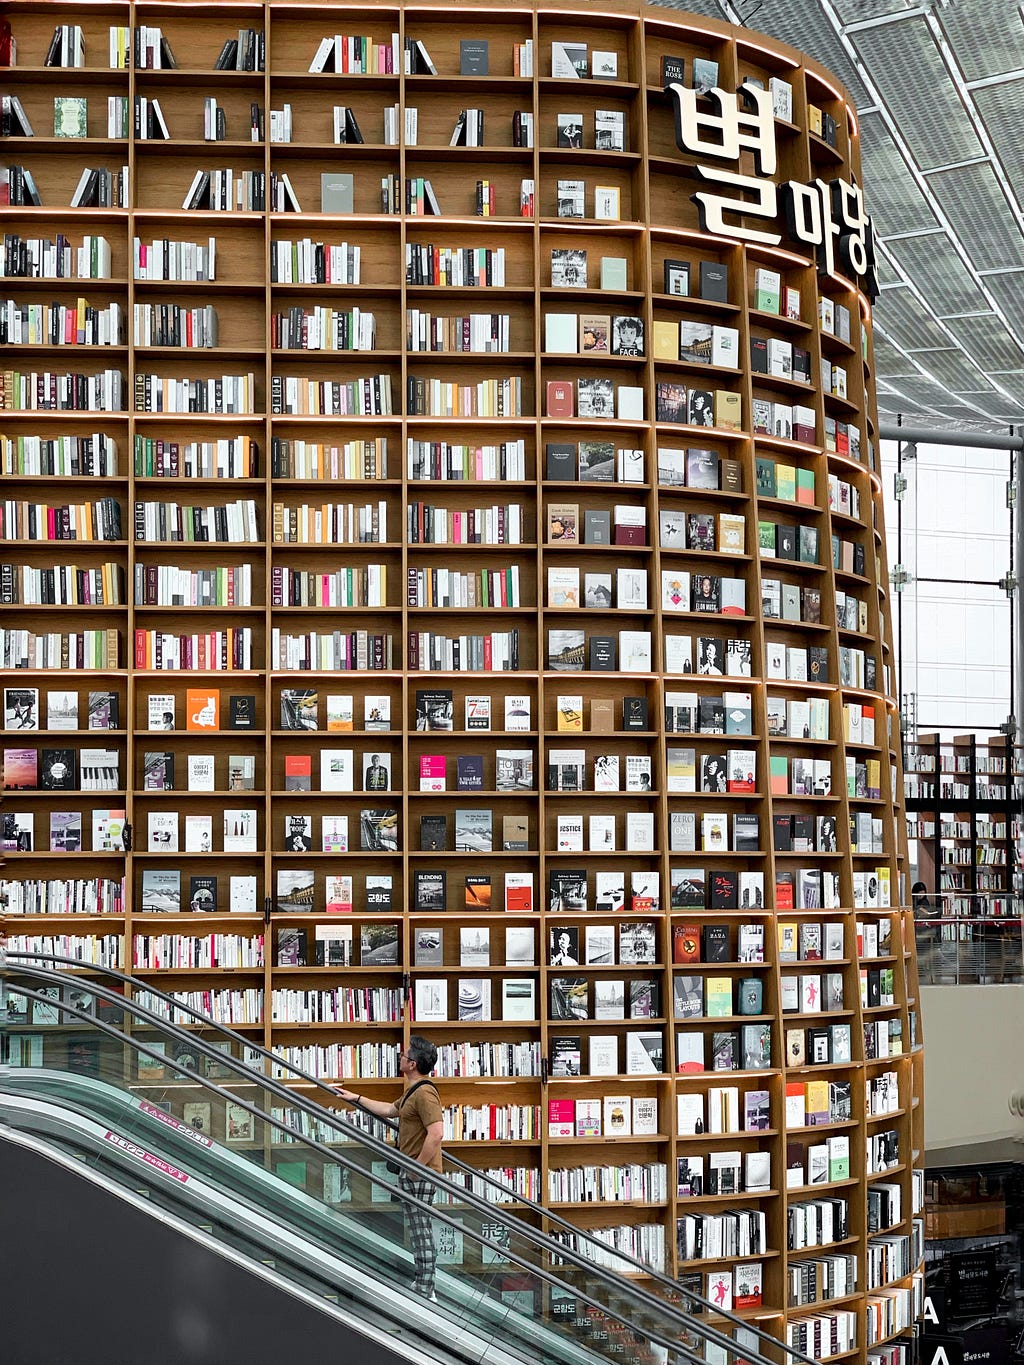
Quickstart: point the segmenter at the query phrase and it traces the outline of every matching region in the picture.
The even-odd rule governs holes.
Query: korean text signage
[[[769,229],[783,216],[790,239],[814,248],[820,273],[828,273],[836,267],[860,284],[871,299],[877,296],[871,219],[865,212],[862,188],[842,179],[804,183],[792,180],[779,184],[773,178],[777,169],[774,111],[770,92],[745,82],[734,96],[716,86],[705,95],[717,109],[698,106],[698,92],[675,82],[665,87],[673,102],[677,145],[685,153],[712,159],[712,164],[697,163],[696,175],[727,192],[700,192],[694,195],[703,231],[751,243],[778,247],[784,239],[781,231]],[[756,175],[723,168],[722,162],[738,165],[742,152],[752,153]],[[764,220],[765,228],[726,220],[726,214]]]

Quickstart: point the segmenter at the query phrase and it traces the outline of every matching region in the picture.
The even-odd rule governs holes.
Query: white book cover
[[[349,852],[349,823],[348,816],[342,815],[323,815],[321,819],[321,852]]]
[[[327,731],[332,732],[352,731],[354,726],[353,699],[351,695],[342,694],[326,695],[326,709]]]
[[[645,1031],[643,1032],[626,1032],[626,1074],[660,1074],[664,1069],[664,1041],[661,1032]]]
[[[634,1096],[632,1100],[632,1130],[634,1136],[652,1135],[658,1133],[658,1100],[656,1096]]]
[[[593,1034],[589,1041],[589,1074],[593,1076],[601,1075],[606,1076],[617,1075],[619,1071],[618,1054],[618,1039],[616,1035]]]
[[[586,925],[585,929],[584,942],[584,959],[587,966],[606,966],[615,964],[615,938],[613,925]]]
[[[652,788],[652,762],[649,755],[626,755],[626,778],[625,791],[651,792]]]
[[[354,760],[353,751],[349,749],[322,749],[320,755],[320,787],[321,791],[350,792],[354,791]]]
[[[605,852],[616,851],[616,817],[612,815],[589,815],[588,820],[588,846],[591,851]]]
[[[414,992],[415,1016],[417,1022],[443,1022],[448,1020],[447,980],[443,978],[420,978],[416,980]]]
[[[233,913],[255,914],[257,910],[257,879],[255,875],[244,874],[231,876],[229,886],[229,910]]]
[[[654,851],[654,812],[626,812],[626,851],[638,852]]]
[[[619,754],[598,754],[594,760],[594,791],[607,792],[618,792],[620,788],[620,771]]]
[[[534,926],[507,926],[505,930],[505,963],[509,966],[535,965],[536,955]]]
[[[504,728],[508,731],[527,731],[531,729],[531,700],[529,696],[506,696],[504,700]]]
[[[178,812],[150,811],[148,817],[148,852],[175,853],[179,851],[179,833]]]
[[[490,931],[487,926],[474,925],[460,928],[460,965],[473,967],[490,966]]]
[[[257,852],[257,813],[255,809],[225,809],[223,815],[223,852]]]
[[[632,1136],[632,1118],[631,1095],[605,1095],[603,1099],[603,1129],[605,1138]]]
[[[557,849],[561,852],[583,851],[583,815],[558,815],[557,820]]]
[[[212,848],[212,816],[185,814],[185,852],[210,852]]]
[[[199,755],[189,754],[187,760],[187,769],[188,791],[193,792],[213,792],[215,788],[215,760],[213,755]]]
[[[652,671],[652,637],[650,631],[619,630],[619,659],[620,671],[630,673]]]
[[[502,983],[502,1019],[507,1020],[532,1020],[536,1018],[535,983],[532,978],[503,978]]]
[[[677,1093],[677,1132],[682,1135],[700,1135],[706,1131],[704,1111],[704,1097],[702,1091],[690,1092]]]
[[[151,694],[148,698],[148,730],[153,731],[170,731],[175,729],[176,699],[173,694]]]

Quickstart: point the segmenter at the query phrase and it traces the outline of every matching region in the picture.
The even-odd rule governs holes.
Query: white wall
[[[925,1042],[925,1150],[1024,1134],[1024,1121],[1009,1112],[1008,1099],[1012,1092],[1024,1093],[1024,1055],[1017,1044],[1024,1029],[1024,986],[922,987],[922,1024]]]

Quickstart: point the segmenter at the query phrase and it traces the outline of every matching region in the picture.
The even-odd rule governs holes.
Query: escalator
[[[26,1216],[9,1231],[11,1200],[0,1228],[8,1245],[0,1258],[6,1288],[20,1263],[9,1240],[34,1228],[33,1203],[76,1210],[66,1184],[86,1182],[88,1214],[66,1220],[73,1240],[96,1245],[93,1258],[78,1252],[76,1282],[87,1265],[102,1272],[112,1315],[133,1319],[118,1303],[125,1294],[133,1310],[160,1297],[162,1325],[124,1365],[229,1365],[282,1359],[276,1330],[300,1313],[299,1341],[369,1365],[390,1361],[493,1362],[497,1365],[585,1365],[609,1359],[630,1365],[808,1361],[744,1321],[717,1313],[714,1324],[688,1310],[710,1308],[659,1275],[462,1163],[447,1159],[443,1178],[401,1156],[389,1142],[391,1125],[364,1113],[341,1114],[315,1103],[333,1093],[313,1078],[145,984],[113,972],[77,971],[69,960],[10,953],[0,964],[0,1126],[5,1170],[35,1171],[18,1183]],[[413,1294],[414,1263],[404,1244],[405,1210],[411,1205],[429,1218],[438,1252],[437,1304]],[[87,1334],[79,1331],[77,1355],[38,1354],[29,1340],[2,1358],[16,1365],[71,1359],[120,1364],[107,1327],[105,1354],[84,1355]],[[436,1184],[433,1206],[416,1201],[395,1185],[400,1168]],[[140,1221],[160,1230],[119,1238],[115,1254],[102,1241],[110,1221]],[[112,1253],[141,1277],[137,1295],[124,1285],[127,1266],[103,1264]],[[226,1317],[240,1330],[231,1348],[217,1344]],[[188,1267],[184,1285],[167,1284],[168,1268]],[[46,1250],[51,1262],[60,1239],[52,1235]]]

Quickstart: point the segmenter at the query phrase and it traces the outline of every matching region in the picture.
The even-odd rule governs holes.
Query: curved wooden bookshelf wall
[[[18,275],[14,238],[109,242],[105,278],[6,279],[2,417],[7,792],[5,929],[11,939],[109,955],[142,975],[204,934],[221,965],[159,968],[162,986],[204,997],[253,1037],[369,1092],[391,1095],[398,1046],[415,1028],[444,1048],[445,1071],[517,1072],[502,1087],[446,1078],[442,1094],[462,1122],[465,1106],[488,1106],[515,1179],[589,1228],[618,1228],[625,1244],[708,1292],[736,1260],[677,1246],[677,1219],[713,1218],[742,1203],[765,1218],[750,1313],[797,1342],[818,1314],[832,1354],[852,1314],[856,1343],[844,1360],[890,1360],[871,1353],[866,1326],[886,1342],[899,1337],[921,1251],[913,1169],[923,1144],[912,923],[903,905],[905,854],[868,302],[840,267],[819,276],[810,248],[702,234],[692,196],[699,157],[676,146],[673,106],[663,89],[663,59],[714,63],[724,90],[776,80],[792,88],[789,117],[775,116],[778,182],[860,178],[855,115],[828,72],[774,41],[699,17],[632,5],[23,4],[2,7],[19,42],[0,89],[17,97],[35,133],[5,137],[4,162],[27,167],[43,201],[5,209],[6,275]],[[308,71],[325,35],[368,35],[390,53],[418,40],[439,74]],[[198,170],[264,177],[269,194],[286,178],[302,212],[182,207]],[[38,880],[125,876],[108,914],[25,914]],[[133,242],[215,244],[214,279],[166,281],[133,268]],[[108,68],[109,27],[159,27],[176,70]],[[56,562],[95,572],[88,606],[29,605],[32,575]],[[84,168],[128,169],[130,206],[67,209]],[[171,571],[234,570],[230,605],[177,606]],[[27,504],[88,505],[83,538],[56,547],[28,522]],[[35,632],[113,632],[85,639],[99,667],[18,654]],[[425,634],[475,638],[460,658],[497,665],[505,653],[516,671],[430,668]],[[174,508],[214,506],[213,530],[231,543],[165,543]],[[427,180],[442,213],[382,212],[381,183]],[[227,39],[262,31],[268,70],[213,70]],[[82,25],[86,64],[78,70],[43,65],[55,24]],[[316,966],[318,929],[352,926],[351,966]],[[33,438],[90,440],[61,471],[32,464]],[[325,649],[355,650],[356,669],[310,668],[301,637],[327,632]],[[38,343],[121,312],[114,345]],[[250,139],[251,109],[291,111],[291,142]],[[133,851],[102,851],[103,811],[127,811]],[[285,349],[344,323],[367,350]],[[585,43],[587,75],[552,76],[553,44]],[[481,352],[408,349],[433,318],[451,344],[497,342]],[[157,100],[169,139],[131,136],[131,110]],[[184,308],[194,344],[216,314],[216,348],[161,345]],[[354,593],[354,608],[275,605],[299,590]],[[331,283],[303,282],[301,253],[310,241],[328,250]],[[461,481],[425,477],[447,441],[473,472]],[[196,379],[212,411],[174,411],[172,379]],[[220,700],[212,729],[188,730],[189,689]],[[473,282],[418,283],[448,248]],[[115,694],[114,728],[89,732],[90,692]],[[62,389],[51,375],[84,375],[74,410],[41,410]],[[302,1023],[300,1010],[373,1011],[373,1022]],[[497,1165],[492,1143],[452,1138],[451,1146],[483,1167]],[[198,633],[188,673],[158,636]],[[86,139],[51,136],[54,98],[72,131],[87,101]],[[446,590],[479,594],[470,608],[411,605]],[[380,415],[317,416],[316,404],[362,401]],[[204,102],[223,110],[225,141],[204,141]],[[632,1164],[633,1186],[601,1189],[602,1167]],[[808,1205],[821,1199],[846,1220],[815,1232]],[[109,99],[127,115],[128,135],[106,138]],[[814,1260],[823,1303],[797,1305]],[[156,790],[160,753],[174,757],[174,790]],[[485,546],[439,542],[466,536],[471,510]],[[465,38],[486,70],[461,75]],[[355,530],[332,536],[322,524],[355,517]],[[334,119],[365,140],[336,145]],[[461,109],[469,143],[449,146]],[[513,145],[530,114],[535,146]],[[233,697],[253,728],[231,728]],[[392,879],[390,908],[369,877]]]

